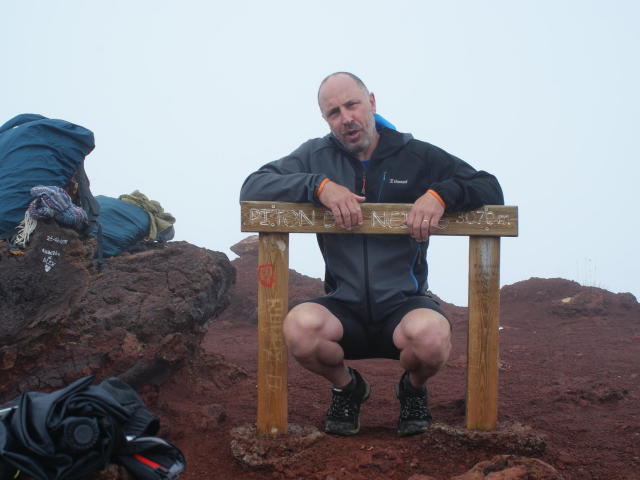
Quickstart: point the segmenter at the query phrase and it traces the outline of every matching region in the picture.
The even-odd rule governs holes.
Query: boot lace
[[[329,417],[336,418],[349,418],[357,413],[358,407],[351,394],[342,392],[338,392],[332,391],[332,400],[327,413]]]
[[[400,415],[403,420],[414,419],[428,419],[428,413],[425,400],[425,396],[406,396],[402,399],[401,404]]]

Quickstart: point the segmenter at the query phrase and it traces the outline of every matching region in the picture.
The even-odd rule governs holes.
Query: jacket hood
[[[371,159],[385,158],[395,154],[414,138],[410,133],[403,133],[387,128],[380,128],[379,133],[380,137],[378,145],[374,151]]]

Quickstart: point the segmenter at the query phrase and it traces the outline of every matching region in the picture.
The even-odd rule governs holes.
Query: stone
[[[254,424],[237,427],[231,430],[231,448],[233,456],[240,462],[248,466],[258,468],[270,467],[277,470],[296,461],[304,452],[309,447],[326,436],[316,428],[311,426],[302,427],[294,424],[288,424],[288,433],[270,436],[266,435],[258,435]]]
[[[506,452],[517,455],[542,455],[546,448],[547,438],[544,434],[534,431],[531,427],[515,422],[500,422],[495,430],[490,431],[470,430],[435,422],[428,431],[422,435],[425,443],[448,445],[452,443],[475,448],[481,448]]]
[[[563,478],[554,467],[536,458],[530,458],[513,455],[498,455],[488,460],[477,463],[474,467],[464,474],[450,478],[452,480],[562,480]]]
[[[259,248],[259,235],[252,235],[244,239],[230,247],[230,250],[235,253],[240,257],[245,256],[257,256]]]

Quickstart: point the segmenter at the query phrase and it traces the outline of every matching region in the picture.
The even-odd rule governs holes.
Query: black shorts
[[[328,309],[341,322],[344,332],[343,336],[339,342],[344,351],[345,358],[350,360],[373,358],[381,358],[398,359],[400,352],[393,343],[393,332],[404,316],[411,311],[420,308],[425,308],[436,311],[447,318],[436,300],[429,296],[419,296],[409,297],[386,317],[382,321],[375,323],[366,322],[361,312],[353,309],[347,304],[326,296],[313,298],[306,301],[319,304]]]

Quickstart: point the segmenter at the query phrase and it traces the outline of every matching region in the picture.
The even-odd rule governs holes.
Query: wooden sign
[[[349,231],[335,225],[335,221],[331,212],[323,207],[305,203],[269,202],[248,202],[241,202],[241,231],[246,232],[316,233],[393,234],[408,234],[408,227],[404,224],[412,204],[384,204],[362,203],[363,224]],[[431,235],[518,236],[518,212],[516,206],[497,206],[489,205],[467,212],[445,214],[441,219],[436,230]]]
[[[301,233],[409,234],[405,223],[411,204],[361,204],[364,221],[362,225],[349,231],[336,226],[331,212],[324,208],[306,204],[278,202],[241,202],[241,228],[243,232],[259,232],[259,263],[257,271],[258,295],[258,408],[257,431],[263,435],[277,435],[286,433],[288,428],[287,417],[287,351],[282,332],[282,322],[288,310],[288,233]],[[514,206],[495,206],[489,205],[468,212],[445,214],[433,235],[469,235],[469,306],[466,423],[468,429],[493,430],[497,426],[499,293],[500,236],[518,236],[518,209]]]

